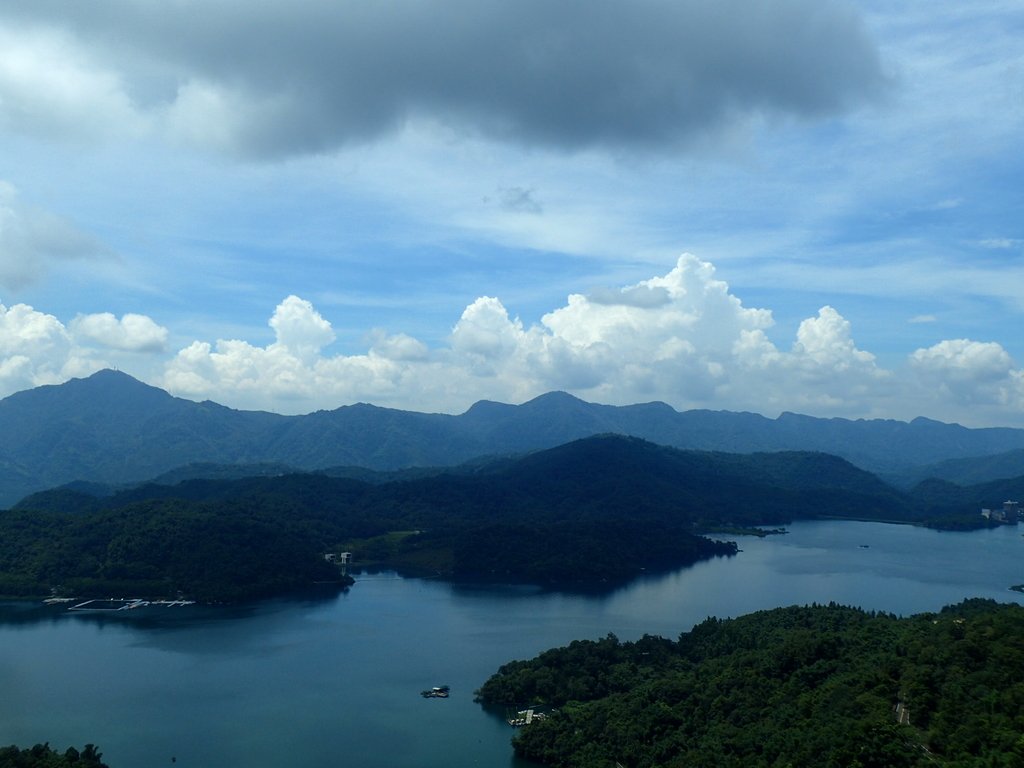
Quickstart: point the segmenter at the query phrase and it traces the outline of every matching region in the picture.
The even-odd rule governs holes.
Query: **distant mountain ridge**
[[[72,512],[117,508],[150,500],[176,498],[201,501],[279,497],[323,511],[342,510],[351,515],[358,508],[371,517],[381,510],[411,509],[413,515],[443,509],[446,516],[495,521],[591,518],[655,519],[690,524],[705,520],[717,523],[726,520],[748,524],[784,522],[792,516],[809,517],[831,509],[833,514],[886,516],[891,519],[912,519],[910,498],[841,458],[816,452],[780,452],[765,454],[734,454],[676,449],[629,436],[606,434],[584,438],[509,460],[499,460],[418,477],[405,477],[401,471],[380,482],[316,473],[185,479],[180,482],[148,483],[96,495],[88,484],[75,484],[25,497],[18,508]],[[411,521],[421,526],[431,522],[428,518]]]
[[[897,475],[891,475],[886,479],[898,486],[909,489],[923,481],[934,478],[964,486],[976,485],[1009,478],[1024,476],[1024,449],[1017,449],[996,454],[948,459],[937,463],[915,467]]]
[[[912,421],[827,419],[784,413],[775,420],[751,413],[698,410],[679,412],[664,403],[612,406],[589,403],[562,392],[549,393],[517,406],[481,400],[462,415],[420,413],[360,404],[298,416],[235,410],[209,401],[195,402],[178,398],[117,371],[105,370],[86,378],[17,393],[0,401],[0,508],[8,506],[29,493],[79,480],[113,484],[146,480],[191,464],[278,464],[305,470],[350,466],[379,470],[459,464],[479,457],[521,454],[604,433],[629,435],[676,448],[732,452],[817,451],[838,455],[868,471],[892,474],[929,464],[1024,449],[1024,430],[1007,428],[972,429],[921,418]]]

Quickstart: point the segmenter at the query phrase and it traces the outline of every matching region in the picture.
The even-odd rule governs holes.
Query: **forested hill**
[[[696,535],[702,531],[826,515],[911,520],[915,511],[905,498],[869,474],[834,456],[805,453],[735,455],[675,450],[634,438],[611,435],[588,438],[514,460],[475,464],[459,471],[405,480],[370,483],[351,478],[306,474],[215,480],[192,479],[172,486],[149,484],[103,496],[89,495],[87,486],[36,494],[0,516],[0,594],[36,594],[54,589],[73,592],[182,593],[214,600],[267,595],[331,576],[322,554],[350,550],[358,559],[461,579],[529,582],[563,588],[611,587],[641,574],[677,568],[708,557],[735,553],[735,546]]]
[[[358,404],[296,417],[234,410],[211,402],[198,403],[174,397],[116,371],[102,371],[90,377],[17,393],[0,401],[0,507],[9,506],[28,493],[77,480],[106,483],[138,482],[198,461],[220,464],[277,464],[308,470],[347,465],[383,470],[417,466],[456,465],[481,456],[521,454],[604,433],[630,435],[678,448],[746,453],[762,451],[819,451],[841,456],[866,469],[894,473],[952,458],[977,457],[1024,448],[1024,429],[972,429],[921,419],[911,421],[821,419],[787,413],[773,420],[756,414],[707,411],[678,412],[662,402],[618,407],[588,403],[564,393],[550,393],[518,406],[482,401],[460,415],[418,413]]]
[[[935,464],[924,465],[902,472],[890,474],[886,477],[899,487],[910,489],[922,482],[931,479],[939,479],[962,486],[978,485],[1008,478],[1024,476],[1024,449],[1018,449],[997,454],[953,459],[949,459]]]
[[[101,760],[102,755],[93,744],[87,744],[82,751],[70,746],[62,753],[55,750],[46,743],[22,749],[12,745],[0,748],[0,768],[110,768]]]
[[[977,506],[949,507],[947,495],[934,494],[923,504],[838,457],[817,453],[732,454],[678,450],[618,434],[587,438],[516,459],[477,462],[450,472],[365,480],[317,473],[218,479],[191,479],[172,485],[150,483],[104,495],[86,483],[32,495],[8,512],[0,512],[0,594],[35,594],[59,587],[77,592],[182,592],[211,599],[238,599],[275,593],[332,577],[322,558],[327,552],[351,551],[362,564],[369,562],[455,578],[529,582],[559,587],[610,587],[644,573],[667,570],[735,551],[735,545],[715,542],[696,534],[820,517],[926,522],[934,515],[965,528],[980,523]]]
[[[598,641],[577,641],[528,661],[506,663],[477,693],[482,703],[514,710],[530,704],[553,713],[522,728],[513,740],[518,755],[557,768],[610,768],[632,766],[751,768],[793,766],[905,768],[932,766],[1024,766],[1024,607],[974,599],[940,612],[903,618],[833,605],[774,609],[730,620],[709,619],[675,641],[650,636],[625,644],[610,636]]]
[[[28,496],[16,508],[69,513],[93,512],[147,501],[175,499],[212,503],[250,499],[272,500],[367,521],[418,520],[421,526],[437,520],[475,522],[529,522],[587,519],[671,522],[689,526],[774,524],[801,518],[824,516],[916,521],[920,514],[909,498],[841,458],[819,453],[732,454],[679,450],[620,435],[599,435],[513,459],[484,462],[411,479],[366,481],[323,474],[295,474],[228,479],[194,479],[171,485],[148,483],[105,496],[88,493],[88,486],[61,488]]]

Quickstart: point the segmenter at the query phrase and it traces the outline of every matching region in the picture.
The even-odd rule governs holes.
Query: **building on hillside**
[[[1002,523],[1017,523],[1020,518],[1020,503],[1016,501],[1008,500],[1003,503],[1002,508],[990,509],[985,507],[980,511],[983,518]]]

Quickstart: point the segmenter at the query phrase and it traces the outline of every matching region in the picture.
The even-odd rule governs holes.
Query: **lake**
[[[502,663],[578,639],[615,635],[632,640],[647,632],[674,638],[711,614],[724,618],[776,606],[833,601],[901,614],[935,610],[968,597],[1024,602],[1009,586],[1024,582],[1024,540],[1017,526],[965,533],[943,533],[915,527],[853,522],[803,522],[790,525],[788,535],[737,538],[743,552],[666,575],[646,578],[605,596],[568,595],[521,587],[463,586],[386,574],[361,574],[349,592],[317,598],[272,601],[244,607],[146,608],[127,617],[71,613],[21,603],[0,606],[0,744],[49,742],[56,748],[95,742],[112,768],[175,766],[319,767],[348,763],[380,768],[457,768],[461,766],[519,766],[508,743],[513,731],[498,713],[487,713],[473,701],[473,691]],[[420,690],[450,684],[450,699],[423,699]]]

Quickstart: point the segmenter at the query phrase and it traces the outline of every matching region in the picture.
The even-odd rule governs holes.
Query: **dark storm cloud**
[[[95,0],[86,4],[38,0],[19,9],[0,2],[0,18],[63,27],[122,77],[132,99],[142,108],[171,101],[179,87],[193,81],[210,85],[258,108],[243,115],[233,138],[237,150],[262,157],[321,151],[387,134],[412,119],[434,120],[452,128],[503,140],[571,150],[600,146],[647,149],[677,145],[753,114],[816,117],[840,112],[875,96],[884,85],[878,55],[857,14],[849,6],[826,0],[631,0],[379,0],[273,2]]]

